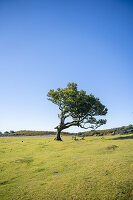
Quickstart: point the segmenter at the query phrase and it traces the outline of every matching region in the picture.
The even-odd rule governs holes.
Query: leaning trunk
[[[62,141],[61,136],[60,138],[61,129],[57,129],[57,132],[55,140]]]
[[[61,118],[60,124],[56,127],[57,131],[56,137],[55,140],[62,141],[61,137],[60,136],[61,131],[64,129],[64,120],[65,122],[64,114],[62,111],[60,116],[61,116],[60,120]]]

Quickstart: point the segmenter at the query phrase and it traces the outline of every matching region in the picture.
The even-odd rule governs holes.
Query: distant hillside
[[[85,132],[72,133],[66,132],[62,132],[62,135],[70,135],[87,136],[91,136],[95,135],[97,136],[110,135],[114,135],[121,134],[119,135],[129,134],[133,134],[133,125],[128,125],[130,126],[124,126],[117,128],[108,129],[104,130],[93,130]],[[17,132],[12,131],[8,132],[7,131],[4,133],[2,134],[1,132],[0,136],[43,136],[54,135],[57,133],[53,131],[37,131],[25,130],[21,130],[19,131],[15,131]]]
[[[114,135],[121,134],[119,135],[129,134],[133,134],[133,125],[128,125],[130,126],[124,126],[117,128],[108,129],[104,130],[93,130],[85,132],[80,132],[76,134],[78,135],[91,136],[95,135],[97,136],[110,135]]]
[[[15,132],[13,131],[7,132],[7,130],[4,134],[0,134],[0,136],[41,136],[46,135],[44,136],[51,135],[56,135],[56,132],[52,131],[37,131],[25,130],[22,130],[18,131]],[[62,132],[62,135],[71,135],[71,133],[66,132]]]

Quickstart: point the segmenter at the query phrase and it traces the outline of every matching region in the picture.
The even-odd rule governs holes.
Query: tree
[[[94,129],[104,124],[106,124],[106,120],[102,119],[98,119],[98,116],[102,116],[107,114],[107,108],[100,102],[99,98],[96,98],[93,94],[87,95],[85,91],[83,90],[78,91],[77,88],[77,84],[75,83],[68,83],[67,87],[63,89],[59,88],[55,91],[53,89],[49,91],[47,95],[49,100],[51,101],[58,106],[60,110],[60,114],[58,116],[60,119],[60,124],[54,128],[57,129],[56,140],[61,140],[60,134],[62,130],[63,130],[72,126],[77,126],[81,128],[87,129],[90,128]],[[67,118],[67,122],[66,121]]]
[[[10,132],[11,134],[16,133],[12,130],[10,130]]]

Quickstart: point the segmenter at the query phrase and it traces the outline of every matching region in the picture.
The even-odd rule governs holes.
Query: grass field
[[[86,200],[84,199],[93,200],[129,200],[133,199],[133,135],[121,136],[88,137],[85,140],[73,141],[71,137],[62,137],[63,142],[54,141],[52,137],[0,137],[0,200],[68,200]]]

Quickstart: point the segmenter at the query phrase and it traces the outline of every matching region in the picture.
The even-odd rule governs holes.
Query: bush
[[[9,132],[7,131],[5,131],[4,134],[9,134]]]
[[[15,133],[15,131],[11,130],[10,129],[10,133]]]

